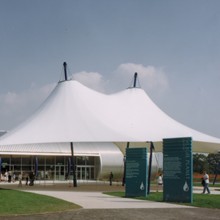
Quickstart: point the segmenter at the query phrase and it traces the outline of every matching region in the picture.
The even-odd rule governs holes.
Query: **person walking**
[[[18,176],[19,185],[18,186],[22,187],[22,174],[21,172]]]
[[[30,174],[26,173],[26,178],[25,176],[26,184],[27,185],[28,185],[29,179],[29,175]]]
[[[207,190],[208,194],[210,194],[209,185],[209,176],[206,171],[204,171],[203,176],[204,177],[202,177],[204,181],[203,184],[203,193],[204,195]]]
[[[34,172],[30,172],[29,177],[29,183],[30,181],[29,186],[33,186],[34,184],[35,176]]]
[[[113,175],[112,171],[109,176],[110,187],[112,185]]]
[[[163,181],[162,174],[159,174],[158,178],[157,179],[157,192],[161,189],[162,191],[163,185]]]

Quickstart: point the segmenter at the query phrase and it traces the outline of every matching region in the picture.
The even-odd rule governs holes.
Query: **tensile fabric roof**
[[[143,89],[135,87],[129,88],[117,93],[108,95],[93,90],[74,80],[67,80],[59,82],[46,100],[34,114],[18,127],[1,137],[0,141],[0,145],[15,145],[47,143],[86,142],[109,142],[122,143],[129,142],[137,143],[151,141],[161,145],[163,138],[192,137],[194,144],[194,151],[203,152],[210,152],[220,150],[220,139],[202,133],[188,127],[176,121],[161,110],[149,97]]]

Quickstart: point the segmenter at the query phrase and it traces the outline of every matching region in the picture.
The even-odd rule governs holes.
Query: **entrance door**
[[[85,180],[89,180],[94,179],[94,167],[92,166],[77,166],[77,179]]]
[[[56,165],[55,168],[55,180],[64,180],[65,178],[65,166],[63,165]]]

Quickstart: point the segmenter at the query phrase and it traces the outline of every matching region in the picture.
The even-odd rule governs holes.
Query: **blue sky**
[[[220,1],[216,0],[129,0],[29,0],[0,0],[0,130],[10,130],[33,113],[47,96],[62,76],[62,65],[65,60],[68,64],[68,70],[69,76],[96,90],[106,93],[112,93],[126,88],[130,85],[134,72],[138,72],[141,86],[158,106],[169,115],[178,121],[195,129],[220,138],[220,122],[219,118],[220,106],[219,102],[220,86]]]

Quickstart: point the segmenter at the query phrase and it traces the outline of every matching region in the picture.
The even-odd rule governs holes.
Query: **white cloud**
[[[12,92],[8,92],[5,96],[2,96],[3,103],[4,103],[9,106],[14,104],[15,103],[16,103],[18,96],[16,93]]]
[[[153,66],[143,66],[142,64],[126,63],[120,65],[115,72],[115,74],[117,74],[117,77],[115,77],[124,81],[128,79],[129,78],[133,79],[132,78],[135,72],[139,73],[138,74],[139,81],[141,88],[148,90],[152,90],[161,92],[167,90],[169,86],[168,84],[168,80],[164,72],[161,68],[157,68]]]
[[[74,79],[80,82],[84,85],[90,88],[98,91],[103,92],[105,91],[105,80],[104,80],[102,75],[96,72],[92,72],[80,71],[82,72],[75,73],[72,75],[73,79]]]

